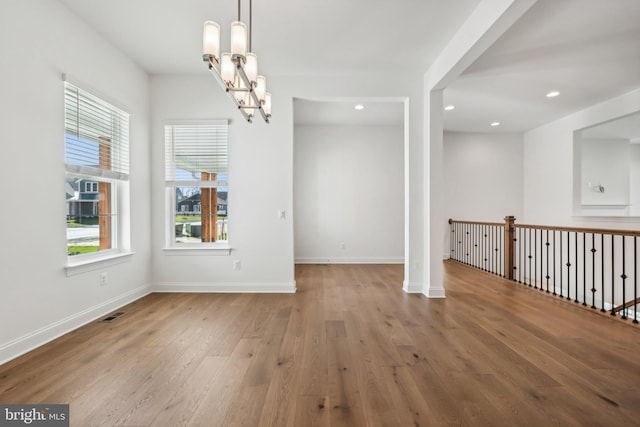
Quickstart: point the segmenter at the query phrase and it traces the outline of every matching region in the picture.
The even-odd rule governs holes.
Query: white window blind
[[[170,182],[181,181],[200,181],[202,172],[222,174],[228,174],[228,124],[225,119],[204,124],[165,125],[165,179]]]
[[[129,114],[66,81],[65,84],[65,159],[67,171],[71,172],[122,180],[127,180],[129,172]]]

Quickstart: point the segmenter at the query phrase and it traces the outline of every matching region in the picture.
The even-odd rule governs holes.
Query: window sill
[[[98,257],[83,258],[79,260],[70,261],[65,267],[66,276],[71,276],[106,267],[129,261],[131,257],[136,252],[117,252],[115,253],[111,253]]]
[[[231,252],[231,248],[225,244],[224,245],[208,246],[196,246],[174,247],[167,247],[163,248],[165,255],[172,256],[229,256]]]

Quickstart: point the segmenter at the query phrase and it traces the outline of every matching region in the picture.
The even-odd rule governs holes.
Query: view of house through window
[[[165,125],[165,142],[166,154],[165,177],[169,196],[173,202],[170,225],[171,244],[186,244],[224,242],[228,240],[228,211],[227,207],[228,193],[228,162],[227,131],[228,125],[226,121],[215,121],[206,123]]]
[[[67,231],[67,253],[71,256],[112,249],[113,245],[113,229],[115,231],[116,213],[112,208],[113,204],[114,186],[111,182],[97,181],[92,177],[72,176],[68,174],[65,180]]]
[[[175,192],[176,196],[175,235],[176,243],[191,243],[223,241],[227,241],[227,191],[220,191],[214,188],[176,187]],[[213,197],[217,199],[213,204]]]

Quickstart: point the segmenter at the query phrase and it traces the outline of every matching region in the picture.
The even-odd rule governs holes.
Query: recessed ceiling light
[[[547,92],[546,97],[552,98],[557,96],[561,93],[557,91],[552,91],[548,93]]]
[[[453,105],[449,105],[445,107],[444,110],[449,111],[454,110],[455,108],[455,106]]]
[[[495,121],[497,122],[492,122],[490,125],[490,126],[495,127],[500,125],[500,122],[499,122]]]
[[[363,110],[364,108],[365,107],[361,104],[357,104],[354,108],[357,110]]]

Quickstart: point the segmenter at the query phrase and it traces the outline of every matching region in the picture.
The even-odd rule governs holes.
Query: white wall
[[[574,167],[573,150],[573,137],[574,131],[632,113],[640,110],[640,88],[626,94],[572,114],[564,118],[529,131],[524,134],[524,221],[530,224],[622,228],[638,228],[638,218],[598,218],[575,215],[574,206],[579,203],[579,199],[574,200],[574,185],[579,188],[580,182],[579,169]]]
[[[403,167],[404,139],[402,126],[296,126],[294,132],[294,164],[295,258],[297,263],[404,263],[403,249],[404,239],[404,192]]]
[[[150,275],[149,231],[150,200],[149,196],[148,77],[143,71],[59,3],[45,0],[4,0],[0,5],[0,66],[3,75],[0,81],[0,115],[3,119],[3,164],[0,170],[0,191],[3,195],[0,223],[2,227],[2,243],[0,250],[0,363],[43,343],[148,292]],[[64,185],[64,106],[62,73],[66,73],[122,106],[131,113],[131,172],[130,176],[131,212],[131,245],[135,254],[124,263],[102,268],[108,275],[108,286],[98,286],[98,270],[67,277],[65,273],[66,253]]]
[[[409,164],[406,179],[410,194],[410,232],[406,229],[408,252],[415,261],[405,280],[422,284],[421,248],[422,244],[422,201],[420,193],[422,176],[421,87],[421,76],[417,74],[390,81],[383,75],[346,75],[339,78],[312,76],[268,76],[273,99],[273,120],[267,125],[258,120],[251,125],[244,122],[214,78],[203,68],[203,73],[196,76],[153,76],[151,82],[152,128],[152,175],[153,279],[158,290],[269,290],[290,291],[294,289],[294,241],[293,222],[295,214],[293,207],[293,99],[330,100],[349,98],[406,101],[409,106],[405,159]],[[232,121],[229,130],[230,157],[229,188],[229,239],[232,250],[230,256],[172,256],[163,250],[164,243],[163,122],[174,119],[207,119],[228,117]],[[232,270],[233,260],[241,260],[242,270]],[[286,210],[287,216],[284,220],[278,218],[277,210]]]
[[[475,221],[502,222],[507,215],[513,215],[518,219],[522,217],[523,190],[522,166],[523,162],[522,134],[477,133],[444,132],[444,178],[445,186],[444,206],[445,218]]]
[[[287,134],[292,132],[275,123],[266,124],[259,118],[252,124],[245,123],[220,86],[203,65],[203,74],[195,76],[152,76],[152,137],[153,141],[152,164],[153,178],[152,193],[154,210],[157,214],[152,217],[154,281],[162,290],[213,290],[294,291],[293,266],[291,179],[292,152]],[[228,235],[232,252],[231,256],[195,255],[176,255],[163,250],[165,233],[164,148],[163,124],[168,120],[183,120],[206,119],[230,119],[229,134],[229,164]],[[278,219],[277,210],[286,210],[287,219]],[[233,270],[233,260],[241,260],[241,270]]]
[[[580,139],[581,166],[581,204],[586,205],[629,205],[630,163],[630,145],[629,140],[621,139],[584,139]],[[604,191],[594,191],[594,187],[602,186]]]
[[[635,143],[630,145],[630,211],[630,215],[635,216],[640,216],[640,144]]]

